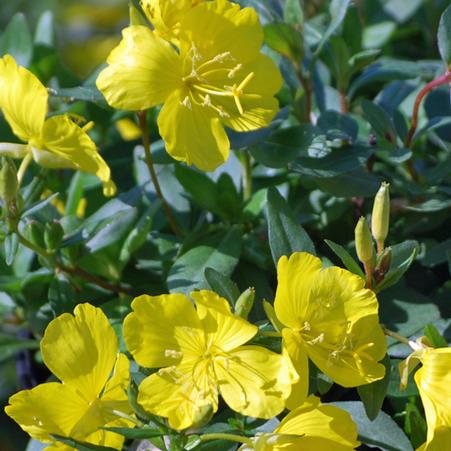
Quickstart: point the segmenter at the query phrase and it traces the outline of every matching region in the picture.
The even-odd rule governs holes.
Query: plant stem
[[[447,71],[446,73],[439,77],[433,80],[429,83],[421,90],[416,99],[413,110],[411,127],[409,131],[405,140],[405,146],[410,149],[412,141],[418,125],[418,118],[419,110],[421,103],[423,99],[430,91],[439,86],[444,84],[451,83],[451,71]]]
[[[127,289],[119,285],[112,284],[100,278],[89,273],[78,267],[68,267],[58,262],[55,267],[57,269],[68,274],[79,277],[100,287],[106,290],[114,293],[123,294],[130,296],[134,296],[134,293]]]
[[[32,160],[33,156],[31,152],[29,152],[24,158],[21,163],[18,170],[17,175],[18,183],[20,187],[26,171],[28,167]]]
[[[349,112],[349,109],[346,97],[346,94],[342,91],[339,92],[340,104],[340,108],[342,113],[345,114]]]
[[[376,240],[377,248],[377,254],[378,256],[382,254],[384,250],[385,246],[384,240]]]
[[[253,443],[251,439],[250,438],[237,435],[233,434],[221,433],[213,433],[209,434],[205,434],[199,437],[201,441],[218,440],[227,440],[240,443],[244,443],[250,447],[253,447]]]
[[[297,70],[298,78],[304,90],[305,100],[305,104],[306,108],[304,114],[304,121],[307,123],[311,123],[311,114],[313,101],[312,97],[313,91],[311,83],[311,79],[310,76],[305,77],[300,67],[298,67]]]
[[[120,294],[125,294],[131,296],[135,295],[132,292],[120,286],[112,284],[100,278],[89,273],[78,267],[68,267],[59,262],[55,262],[55,269],[56,269],[71,275],[77,276],[102,288],[108,291]],[[34,252],[38,255],[44,258],[50,258],[54,257],[54,253],[48,251],[33,243],[26,238],[17,229],[15,232],[20,243]]]
[[[397,341],[407,345],[410,347],[410,341],[405,337],[404,337],[397,333],[388,329],[384,326],[382,324],[382,328],[385,334],[386,335],[397,340]]]
[[[176,221],[172,211],[166,201],[162,192],[154,166],[150,147],[150,143],[146,117],[147,110],[138,113],[139,122],[142,131],[143,139],[143,144],[145,156],[146,164],[148,168],[151,179],[154,186],[157,194],[161,201],[167,218],[171,228],[175,235],[179,236],[182,234],[180,229]]]
[[[250,199],[252,195],[252,169],[251,158],[247,150],[242,152],[240,160],[242,164],[243,170],[243,182],[244,196],[244,200]]]
[[[418,121],[419,109],[423,99],[428,93],[437,87],[451,82],[451,71],[447,70],[444,74],[428,83],[419,93],[415,101],[412,115],[412,119],[411,126],[409,130],[404,143],[406,148],[411,148],[413,139],[418,126]],[[418,181],[419,177],[417,172],[413,164],[411,159],[406,162],[409,173],[414,181]]]
[[[366,288],[367,288],[371,289],[373,285],[373,278],[372,274],[373,270],[371,262],[365,262],[363,263],[366,276]]]
[[[53,253],[51,253],[37,245],[36,245],[23,236],[18,230],[15,231],[19,241],[19,243],[28,248],[37,254],[44,258],[49,258],[53,257]]]

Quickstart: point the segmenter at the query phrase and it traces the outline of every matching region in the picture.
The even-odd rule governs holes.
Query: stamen
[[[186,96],[183,101],[180,102],[180,104],[184,106],[190,110],[192,110],[192,105],[189,97],[187,96]]]
[[[242,68],[242,64],[237,64],[235,67],[230,70],[228,74],[228,78],[231,79],[235,77],[238,71]]]
[[[183,357],[183,353],[182,352],[170,349],[166,349],[168,350],[165,350],[165,357],[170,357],[176,359],[182,358]]]

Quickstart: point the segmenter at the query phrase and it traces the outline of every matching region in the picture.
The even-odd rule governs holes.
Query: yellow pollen
[[[180,102],[181,104],[182,105],[189,109],[190,110],[192,110],[192,105],[190,100],[188,96],[186,96],[183,101]]]
[[[165,357],[170,357],[176,359],[181,358],[183,355],[183,353],[179,351],[168,349],[166,350],[165,351]]]
[[[228,74],[228,78],[231,79],[235,77],[238,71],[242,68],[242,64],[237,64],[235,67],[230,70]]]

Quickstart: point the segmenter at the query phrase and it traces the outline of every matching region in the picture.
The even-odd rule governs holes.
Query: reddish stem
[[[405,145],[407,148],[411,148],[413,138],[417,128],[418,124],[418,118],[419,110],[421,103],[423,99],[429,92],[437,87],[447,83],[451,83],[451,71],[448,70],[446,73],[434,80],[427,84],[420,92],[417,97],[415,101],[412,117],[412,124],[405,141]]]
[[[349,109],[345,93],[342,91],[339,92],[340,104],[341,111],[344,115],[345,114],[349,112]]]

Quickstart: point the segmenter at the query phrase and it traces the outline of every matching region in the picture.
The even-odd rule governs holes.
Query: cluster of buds
[[[370,289],[373,285],[373,278],[378,282],[382,280],[389,267],[390,261],[390,248],[385,249],[385,241],[387,237],[389,229],[390,206],[389,185],[388,183],[383,182],[375,197],[372,213],[371,224],[371,231],[365,218],[361,217],[358,222],[355,229],[355,245],[358,258],[364,266],[365,272],[367,279],[367,285]],[[377,256],[374,248],[373,237],[377,245]]]

